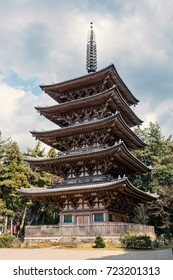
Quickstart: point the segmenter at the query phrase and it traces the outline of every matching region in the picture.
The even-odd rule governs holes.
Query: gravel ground
[[[0,260],[95,260],[152,260],[173,260],[173,254],[171,249],[160,250],[150,251],[137,251],[115,250],[104,250],[100,249],[90,250],[58,249],[54,247],[50,247],[52,248],[30,249],[3,248],[0,249]]]

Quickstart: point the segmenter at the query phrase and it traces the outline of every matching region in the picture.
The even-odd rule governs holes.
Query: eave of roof
[[[119,82],[118,86],[119,84],[120,88],[124,93],[127,99],[129,98],[127,97],[130,97],[132,104],[136,104],[140,101],[138,99],[134,97],[134,96],[123,81],[120,77],[114,65],[112,64],[113,73],[110,74],[112,74],[111,76],[115,84],[117,85],[117,79]],[[125,91],[123,90],[124,88],[125,90]]]
[[[133,148],[141,147],[145,147],[146,145],[130,128],[125,122],[122,117],[120,112],[118,112],[114,114],[114,115],[107,118],[102,119],[93,121],[94,122],[85,123],[59,129],[47,131],[31,131],[32,136],[36,137],[38,139],[46,144],[50,145],[50,146],[54,147],[53,142],[54,144],[57,137],[59,138],[63,137],[72,136],[84,131],[84,133],[97,130],[111,126],[112,130],[114,130],[115,134],[116,135],[126,143],[129,142],[129,146]],[[52,140],[49,139],[52,138]]]
[[[119,75],[114,65],[110,63],[110,65],[98,71],[93,73],[87,74],[83,76],[72,79],[62,82],[53,84],[45,85],[40,85],[41,89],[43,90],[53,98],[56,100],[56,98],[53,91],[57,92],[57,90],[61,92],[64,90],[68,90],[75,89],[79,88],[80,84],[84,87],[85,86],[96,84],[97,82],[104,81],[109,74],[110,76],[113,81],[115,85],[119,86],[120,90],[122,90],[124,97],[128,100],[130,104],[136,104],[140,101],[139,100],[135,98],[131,92],[122,80]]]
[[[97,192],[101,191],[105,189],[107,190],[115,188],[119,191],[124,193],[130,196],[136,197],[142,199],[146,201],[150,201],[158,198],[158,194],[154,193],[145,192],[135,187],[131,184],[127,178],[123,178],[121,179],[115,180],[108,182],[79,185],[69,186],[61,186],[54,188],[23,188],[19,189],[19,192],[24,196],[31,197],[29,198],[40,196],[55,196],[72,193],[71,194],[86,192]]]
[[[60,112],[65,112],[76,109],[81,108],[81,106],[85,108],[87,103],[91,103],[96,102],[94,103],[95,105],[98,101],[100,104],[100,99],[107,100],[107,99],[111,94],[112,89],[116,88],[115,87],[114,85],[113,87],[102,92],[94,95],[85,97],[80,99],[78,99],[55,105],[42,107],[35,107],[35,109],[42,113],[45,112],[50,113],[59,111]]]
[[[52,114],[65,113],[82,108],[86,108],[88,106],[94,106],[101,103],[106,102],[109,98],[109,103],[114,107],[114,111],[119,106],[118,110],[126,116],[126,121],[130,127],[131,126],[138,125],[142,123],[142,122],[131,109],[121,95],[119,91],[116,90],[116,86],[102,92],[98,94],[73,101],[67,102],[65,103],[52,106],[44,107],[35,107],[37,111],[38,111],[47,118],[52,121],[53,121],[52,116]]]
[[[96,158],[103,158],[104,156],[108,156],[110,155],[115,157],[117,161],[118,161],[126,166],[131,169],[135,171],[135,170],[143,173],[146,172],[150,172],[151,168],[147,166],[134,156],[127,148],[123,141],[117,143],[111,147],[99,149],[92,151],[83,151],[76,153],[70,154],[66,154],[56,158],[27,158],[27,162],[33,166],[44,169],[44,165],[47,168],[48,165],[56,165],[56,166],[71,162],[75,163],[80,160],[87,161]]]

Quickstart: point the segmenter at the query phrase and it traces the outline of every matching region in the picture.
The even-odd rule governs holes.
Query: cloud
[[[14,88],[1,83],[0,88],[0,102],[1,106],[0,115],[1,125],[0,129],[5,137],[11,137],[12,140],[17,142],[21,149],[24,151],[26,150],[26,147],[31,147],[35,146],[35,141],[29,132],[34,129],[38,130],[47,129],[51,129],[56,128],[51,122],[44,118],[39,115],[33,107],[38,105],[41,106],[51,105],[54,103],[45,93],[40,96],[34,96],[31,92],[27,92],[21,89]]]
[[[170,137],[168,136],[173,135],[172,123],[173,119],[173,109],[172,111],[173,105],[173,99],[166,99],[166,100],[160,103],[156,106],[153,106],[153,103],[148,100],[142,101],[134,108],[132,108],[136,115],[140,117],[143,122],[142,127],[146,127],[148,126],[150,122],[156,123],[157,122],[160,126],[162,133],[165,137]]]
[[[173,84],[172,80],[173,72],[173,26],[172,19],[173,9],[172,0],[167,0],[166,5],[164,0],[119,1],[109,0],[105,1],[101,0],[92,1],[88,0],[66,0],[62,1],[48,0],[0,0],[1,16],[0,32],[1,36],[0,53],[0,80],[2,84],[0,90],[0,99],[4,107],[0,114],[3,118],[2,127],[6,134],[18,140],[23,149],[26,144],[33,143],[33,139],[27,133],[33,128],[39,129],[52,127],[44,118],[40,118],[33,108],[43,102],[48,103],[52,100],[40,92],[38,85],[55,83],[81,76],[86,74],[85,62],[87,33],[90,21],[94,21],[94,28],[96,36],[98,55],[98,70],[113,63],[122,79],[136,97],[141,100],[137,110],[147,124],[150,120],[159,122],[165,133],[172,133],[172,115],[171,110],[167,109],[172,103]]]
[[[2,8],[2,14],[0,30],[2,42],[0,46],[0,66],[5,74],[7,74],[9,70],[15,72],[24,79],[28,79],[32,76],[37,77],[39,81],[53,81],[63,75],[67,77],[67,72],[71,70],[76,64],[80,65],[80,54],[84,49],[84,58],[85,56],[85,48],[81,47],[81,39],[84,32],[84,28],[87,28],[88,21],[85,21],[80,13],[80,8],[76,4],[82,2],[77,0],[75,5],[73,2],[62,1],[63,4],[58,1],[33,1],[26,1],[20,4],[15,0],[10,3],[11,5],[3,3]],[[83,26],[84,22],[86,26]],[[85,45],[86,36],[84,43]]]
[[[128,71],[129,67],[138,71],[145,62],[145,69],[152,60],[152,64],[169,62],[169,53],[172,48],[172,44],[170,36],[168,33],[172,34],[172,27],[166,19],[169,18],[172,10],[169,3],[160,11],[159,7],[163,6],[162,1],[158,1],[154,7],[148,0],[132,3],[127,0],[123,1],[81,1],[77,0],[73,1],[48,1],[43,0],[35,1],[18,1],[14,0],[2,5],[2,13],[0,30],[1,34],[0,59],[3,71],[13,70],[24,79],[28,79],[32,76],[37,77],[39,82],[58,81],[65,80],[74,76],[84,74],[85,72],[85,59],[86,39],[88,24],[92,19],[95,23],[95,27],[98,51],[98,68],[104,67],[112,62],[116,64],[118,68]]]

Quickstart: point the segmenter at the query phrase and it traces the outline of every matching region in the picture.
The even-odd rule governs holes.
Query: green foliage
[[[52,224],[57,223],[58,218],[57,210],[50,205],[35,201],[31,201],[20,196],[17,190],[21,187],[29,187],[31,186],[44,188],[50,186],[57,178],[41,170],[30,167],[25,160],[25,156],[34,157],[46,157],[45,150],[41,148],[41,142],[37,141],[36,145],[33,149],[29,148],[24,156],[20,151],[16,143],[9,139],[4,139],[2,134],[0,131],[0,215],[2,216],[6,227],[12,217],[15,222],[22,222],[22,226],[26,222],[29,224]],[[156,226],[156,230],[163,233],[168,230],[173,232],[173,142],[170,137],[166,139],[162,134],[160,127],[157,123],[150,123],[148,127],[143,129],[139,128],[135,130],[136,134],[148,144],[144,149],[133,151],[136,157],[137,157],[148,166],[152,166],[153,170],[147,174],[142,175],[138,175],[129,179],[136,187],[144,191],[157,192],[160,196],[158,200],[143,205],[143,204],[137,206],[129,211],[129,221],[144,224],[150,224]],[[53,157],[57,156],[55,150],[51,148],[46,156]]]
[[[30,183],[30,185],[37,187],[44,187],[52,185],[54,177],[52,175],[45,172],[41,170],[34,168],[29,168],[28,177],[28,179]],[[40,157],[45,157],[45,149],[41,149],[41,142],[39,141],[37,141],[35,148],[31,149],[31,148],[26,149],[28,150],[26,154],[24,155],[27,157],[35,157],[33,158]]]
[[[95,242],[94,248],[104,248],[106,246],[104,241],[102,237],[100,236],[98,236],[96,237],[94,242]]]
[[[0,248],[9,248],[13,246],[13,241],[14,243],[15,236],[7,234],[3,234],[5,235],[0,235]]]
[[[127,232],[126,232],[120,240],[121,242],[125,247],[125,248],[134,249],[148,249],[152,248],[152,241],[150,237],[151,236],[143,235],[131,235],[131,233]]]
[[[39,187],[46,187],[51,185],[53,181],[53,176],[42,171],[31,168],[25,160],[24,154],[21,153],[17,144],[10,140],[3,139],[2,133],[0,133],[0,215],[2,216],[3,226],[3,233],[7,232],[7,227],[10,226],[10,220],[12,219],[15,224],[20,223],[21,233],[26,221],[29,224],[53,223],[57,222],[57,211],[52,207],[48,205],[43,205],[43,203],[30,201],[25,198],[20,196],[18,189],[22,187],[25,188],[32,186]],[[40,142],[39,141],[34,149],[28,149],[28,155],[33,157],[40,156],[45,156],[44,151],[40,146]]]
[[[135,155],[143,162],[147,165],[151,165],[153,169],[149,174],[141,175],[132,178],[131,182],[137,187],[144,191],[157,192],[160,197],[155,201],[145,204],[145,208],[141,205],[137,206],[130,212],[129,219],[130,222],[134,222],[138,221],[146,224],[150,224],[155,226],[158,233],[164,233],[165,229],[170,229],[173,233],[173,141],[171,140],[171,136],[166,139],[162,134],[161,130],[158,124],[150,123],[148,127],[143,129],[139,128],[134,131],[149,145],[147,147],[141,150],[134,151]]]
[[[52,205],[48,204],[38,201],[30,201],[30,204],[27,211],[26,222],[26,224],[31,225],[36,225],[45,224],[43,225],[50,224],[57,224],[58,222],[58,209],[54,208]]]
[[[148,127],[143,129],[139,128],[135,130],[136,134],[140,137],[146,142],[148,146],[141,150],[137,150],[133,153],[144,163],[148,166],[151,166],[154,170],[150,173],[142,175],[138,175],[134,180],[134,177],[132,183],[141,189],[145,191],[155,191],[162,185],[171,185],[173,182],[173,143],[170,136],[167,140],[162,134],[160,127],[157,123],[150,123]]]
[[[3,162],[3,158],[5,154],[6,149],[8,148],[11,143],[11,139],[10,138],[8,139],[4,139],[1,130],[0,132],[0,160],[1,164]]]
[[[164,156],[169,154],[170,151],[169,146],[171,142],[171,135],[170,137],[166,139],[162,134],[159,124],[150,122],[149,126],[148,127],[143,129],[139,128],[135,130],[136,134],[140,137],[142,134],[144,142],[146,142],[148,146],[142,150],[137,150],[135,154],[147,165],[150,165],[154,167],[157,163],[158,160]]]
[[[29,185],[26,172],[26,163],[24,162],[24,158],[17,145],[14,141],[5,149],[4,157],[3,155],[3,161],[0,166],[0,196],[3,201],[4,205],[4,207],[10,210],[15,211],[16,211],[20,204],[19,200],[20,200],[18,193],[18,189],[21,187],[28,187]]]
[[[48,157],[53,158],[57,157],[57,153],[55,149],[53,148],[51,148],[48,152]]]
[[[41,142],[38,140],[36,144],[35,148],[31,149],[32,148],[27,148],[27,153],[25,155],[27,156],[36,158],[37,157],[43,157],[47,154],[45,154],[45,149],[43,149],[45,148],[41,149]]]
[[[27,208],[26,223],[29,224],[35,225],[40,224],[53,224],[58,223],[58,216],[57,218],[58,213],[57,209],[56,209],[52,206],[42,202],[36,201],[30,201],[28,206]],[[29,170],[28,175],[28,179],[30,183],[31,186],[43,188],[48,187],[52,185],[54,181],[54,176],[43,171],[42,170],[30,167]],[[30,157],[46,157],[45,150],[41,148],[41,142],[37,141],[35,148],[32,149],[28,148],[28,150],[25,156]],[[50,157],[55,155],[55,151],[54,149],[50,149],[48,155]]]

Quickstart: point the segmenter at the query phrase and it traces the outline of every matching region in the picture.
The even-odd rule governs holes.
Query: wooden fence
[[[124,232],[129,231],[132,233],[137,235],[144,234],[154,237],[155,235],[154,227],[140,224],[124,223],[115,223],[103,224],[99,223],[101,224],[85,225],[54,225],[32,226],[26,226],[25,229],[25,240],[30,239],[57,239],[61,237],[75,237],[84,238],[97,236],[116,237],[120,237]]]

